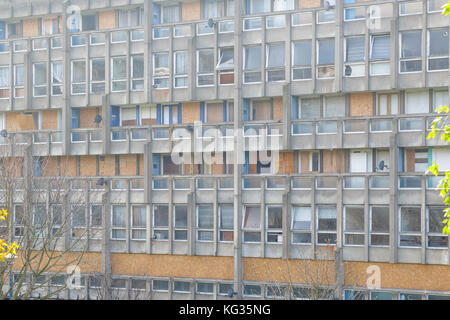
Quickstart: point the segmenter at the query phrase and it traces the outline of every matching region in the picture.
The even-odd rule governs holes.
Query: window
[[[218,286],[218,295],[228,295],[228,291],[229,293],[232,289],[234,292],[233,288],[233,284],[229,283],[219,283]]]
[[[292,233],[292,244],[311,244],[311,207],[292,207],[292,223],[291,227]]]
[[[86,63],[83,59],[78,61],[72,61],[72,73],[71,82],[72,93],[73,95],[80,94],[84,94],[86,91]]]
[[[400,207],[400,222],[399,247],[421,247],[421,207]]]
[[[267,75],[267,82],[285,81],[285,47],[284,43],[280,44],[267,45],[267,59],[266,63]]]
[[[131,288],[132,290],[136,290],[145,291],[147,286],[147,284],[146,280],[142,279],[132,279],[131,282]]]
[[[405,91],[405,114],[414,114],[429,113],[430,108],[429,103],[429,90],[423,90],[419,91]]]
[[[244,83],[256,83],[261,82],[261,46],[252,46],[244,48]]]
[[[175,52],[174,55],[174,87],[177,88],[187,88],[188,86],[188,55],[187,51],[181,51],[179,52]]]
[[[85,233],[86,223],[86,211],[84,206],[80,205],[72,205],[71,210],[71,219],[72,237],[73,239],[82,237]]]
[[[333,9],[329,9],[331,10],[318,11],[317,14],[317,22],[318,24],[331,23],[335,21],[335,10]]]
[[[144,89],[144,55],[137,55],[131,57],[131,90],[134,91],[143,91]]]
[[[320,118],[321,100],[320,98],[301,98],[300,101],[299,112],[301,120],[302,119],[309,119]]]
[[[401,16],[410,15],[421,14],[423,5],[422,1],[407,1],[399,3],[399,15]]]
[[[112,58],[111,74],[112,84],[111,82],[112,87],[111,91],[115,92],[126,91],[127,85],[127,62],[126,57],[116,57]]]
[[[318,63],[317,72],[317,78],[331,78],[335,76],[334,64],[335,62],[335,48],[334,39],[325,39],[323,40],[318,40],[317,49],[318,50],[317,57],[317,65]]]
[[[15,98],[19,98],[24,97],[24,65],[15,65],[14,68],[14,96]]]
[[[404,73],[409,72],[418,72],[422,70],[421,54],[422,46],[422,31],[409,31],[400,33],[400,72]]]
[[[244,237],[244,242],[261,242],[261,211],[260,207],[253,207],[245,206],[244,209],[243,223]]]
[[[371,35],[370,56],[370,75],[386,75],[390,74],[390,35]]]
[[[40,35],[48,35],[59,34],[60,32],[59,24],[60,20],[60,18],[59,17],[55,18],[41,19],[41,30]]]
[[[36,97],[46,96],[47,94],[47,64],[45,63],[37,63],[33,65],[33,96]]]
[[[165,292],[163,291],[168,291],[169,283],[167,280],[153,280],[152,283],[152,290],[155,291],[160,291]]]
[[[214,83],[214,49],[206,49],[202,50],[197,50],[197,86],[201,87],[202,86],[212,86]]]
[[[448,90],[433,90],[433,110],[435,113],[436,109],[437,108],[443,106],[448,106],[449,97],[449,93]]]
[[[345,96],[325,96],[324,98],[324,102],[323,117],[327,118],[328,117],[334,118],[339,117],[344,117],[345,115]]]
[[[51,94],[54,96],[62,95],[63,91],[63,66],[62,62],[55,62],[51,64],[52,68],[52,76],[51,81],[52,85],[51,90]]]
[[[234,230],[233,232],[234,224],[234,209],[233,205],[220,205],[219,208],[220,219],[219,222],[219,240],[223,242],[227,242],[235,240],[234,239]]]
[[[202,8],[201,12],[202,14],[202,19],[216,18],[224,16],[224,11],[225,1],[221,0],[204,0],[201,2]]]
[[[0,99],[8,99],[9,97],[9,89],[10,85],[9,74],[10,70],[8,66],[1,66],[0,69]]]
[[[168,240],[168,206],[166,205],[154,205],[153,208],[153,239],[158,240]]]
[[[234,48],[219,48],[219,59],[218,63],[216,67],[219,73],[219,85],[230,84],[234,84]]]
[[[318,206],[317,211],[317,244],[336,244],[336,207]]]
[[[147,236],[146,237],[147,215],[147,211],[146,206],[143,206],[135,205],[131,207],[131,239],[134,240],[146,240]]]
[[[180,21],[180,6],[178,5],[173,5],[171,6],[164,6],[161,8],[162,16],[162,21],[164,24],[171,23],[176,23]]]
[[[213,241],[214,218],[213,207],[212,205],[203,205],[197,207],[197,241]]]
[[[90,208],[90,238],[93,239],[101,239],[102,237],[101,229],[102,227],[102,205],[91,205]]]
[[[144,8],[142,7],[138,7],[136,8],[124,10],[118,10],[117,13],[117,18],[118,16],[117,23],[119,28],[125,28],[130,27],[143,26],[144,24]]]
[[[311,66],[312,60],[312,41],[302,41],[300,42],[294,42],[293,45],[292,69],[293,67],[292,76],[292,80],[299,80],[312,79],[312,70]]]
[[[280,11],[293,10],[295,9],[294,0],[272,0],[272,5],[273,11]]]
[[[96,94],[101,94],[105,92],[105,59],[103,58],[98,58],[94,59],[91,59],[91,69],[90,67],[91,73],[91,84],[90,82],[91,89],[91,93]]]
[[[250,0],[249,3],[250,14],[257,14],[261,13],[270,12],[271,10],[271,0]]]
[[[266,241],[269,243],[283,243],[282,222],[282,206],[268,206],[266,209]]]
[[[449,69],[449,45],[448,47],[449,40],[448,33],[448,29],[438,29],[436,30],[429,30],[428,51],[428,71],[445,70]]]
[[[302,12],[300,13],[293,13],[292,16],[292,26],[296,26],[311,25],[312,23],[312,13],[310,12]]]
[[[196,292],[199,294],[213,294],[214,288],[214,283],[208,283],[200,282],[196,284]]]
[[[432,248],[448,248],[448,235],[443,235],[443,228],[445,224],[441,222],[445,219],[444,214],[444,207],[433,207],[429,206],[427,209],[427,247]]]
[[[345,63],[346,63],[344,72],[345,76],[365,76],[365,66],[363,62],[365,61],[365,37],[363,36],[361,37],[350,37],[345,39]]]
[[[22,205],[14,205],[14,233],[15,237],[20,237],[24,236],[25,221],[24,210],[24,206]]]
[[[126,206],[113,205],[112,208],[112,214],[111,235],[111,239],[118,240],[125,240],[126,238]]]
[[[174,208],[174,240],[177,241],[183,241],[187,240],[188,228],[187,229],[188,223],[188,209],[187,205],[175,205]]]
[[[97,14],[92,14],[88,15],[83,15],[82,18],[82,31],[93,31],[98,30],[98,18]]]
[[[190,285],[192,285],[188,282],[182,281],[174,281],[173,284],[173,290],[174,292],[178,292],[183,293],[190,292]]]
[[[7,23],[7,30],[8,38],[17,38],[22,36],[23,34],[23,29],[22,22],[21,21],[17,22]]]
[[[389,246],[389,207],[370,206],[370,246]]]
[[[384,94],[378,94],[377,96],[377,100],[376,115],[395,115],[399,113],[399,94],[395,93],[390,94],[386,93],[386,94],[382,93]]]
[[[345,214],[344,223],[344,241],[345,245],[364,245],[365,241],[364,228],[364,207],[350,206],[346,206],[344,209]]]
[[[156,53],[153,57],[153,84],[155,88],[160,89],[164,89],[168,88],[169,65],[169,54],[167,53]]]
[[[428,0],[428,13],[436,12],[440,12],[442,11],[442,7],[447,4],[448,0]]]

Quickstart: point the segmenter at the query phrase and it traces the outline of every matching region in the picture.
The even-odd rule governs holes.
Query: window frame
[[[189,238],[189,208],[187,204],[175,204],[177,205],[173,205],[173,240],[179,242],[187,242]],[[176,224],[177,218],[176,220],[177,212],[176,207],[185,207],[186,209],[186,226],[184,227],[177,226]],[[177,231],[181,231],[186,232],[186,238],[184,239],[177,239],[176,237],[176,233]]]
[[[111,67],[110,65],[111,71],[110,77],[111,85],[111,92],[126,92],[127,90],[128,74],[128,65],[126,56],[113,56],[115,57],[111,57]],[[114,61],[119,59],[123,59],[125,62],[125,74],[123,78],[114,79]],[[114,90],[114,84],[116,83],[124,83],[124,89],[120,90]]]
[[[344,245],[347,247],[358,247],[365,246],[366,244],[366,236],[365,227],[366,223],[365,218],[365,207],[360,205],[344,205],[343,208],[343,235]],[[362,209],[363,223],[362,227],[362,231],[354,231],[350,230],[348,231],[346,230],[348,217],[347,219],[347,208],[355,208]],[[357,244],[351,244],[347,243],[346,235],[362,235],[364,236],[364,240],[362,244],[361,243]]]
[[[44,97],[48,96],[48,74],[47,76],[48,67],[47,62],[38,62],[33,64],[33,97]],[[36,84],[36,66],[38,65],[43,65],[45,66],[45,70],[44,75],[45,73],[45,79],[44,84]],[[41,95],[36,95],[36,89],[40,89],[41,88],[45,88],[45,94]]]
[[[116,240],[120,241],[127,240],[127,228],[126,224],[127,218],[127,207],[126,205],[122,205],[114,204],[115,205],[111,205],[111,228],[110,239],[112,240]],[[116,225],[114,225],[114,209],[117,208],[123,208],[123,216],[124,226]],[[123,238],[118,237],[114,237],[114,231],[122,231],[124,235]]]
[[[188,64],[189,66],[188,60],[189,56],[187,50],[181,50],[179,51],[174,51],[173,54],[173,87],[176,88],[187,88],[189,87],[188,78]],[[177,54],[186,55],[186,73],[177,74]],[[177,79],[186,79],[186,85],[184,86],[177,86]]]
[[[214,210],[214,206],[210,204],[202,204],[196,206],[196,241],[199,242],[205,243],[209,243],[214,241],[214,228],[215,230],[214,221],[214,217],[215,213]],[[199,211],[200,207],[206,207],[211,208],[211,213],[213,220],[213,224],[211,228],[208,228],[200,227],[200,218]],[[211,240],[203,240],[199,239],[199,236],[200,232],[206,232],[211,233]]]
[[[147,209],[146,205],[137,204],[134,204],[130,205],[130,239],[134,241],[146,241],[147,239],[147,223],[148,225],[147,218]],[[135,226],[134,212],[134,208],[140,208],[140,210],[144,209],[145,217],[145,226]],[[145,233],[145,237],[143,238],[139,238],[132,236],[134,235],[134,231],[140,232],[144,231]]]
[[[215,65],[214,63],[215,59],[214,60],[215,54],[215,50],[212,48],[202,48],[204,49],[200,49],[196,50],[196,64],[197,68],[196,77],[196,86],[199,87],[211,87],[215,85]],[[202,52],[203,51],[210,51],[212,54],[212,72],[200,72],[200,52]],[[205,85],[199,85],[199,78],[202,77],[211,77],[213,83],[209,83]]]
[[[265,239],[266,243],[275,244],[283,244],[283,236],[284,238],[283,229],[283,206],[281,205],[266,205],[265,212]],[[269,225],[269,210],[272,208],[281,209],[281,228],[270,228]],[[277,237],[277,241],[269,241],[269,236],[271,235],[276,235]],[[280,237],[281,234],[281,241],[278,241]]]
[[[162,204],[153,204],[152,207],[152,240],[155,241],[169,241],[170,236],[169,233],[169,209],[168,205]],[[156,222],[155,215],[155,209],[158,207],[167,207],[167,226],[156,226],[155,223]],[[158,232],[156,231],[167,232],[167,237],[166,239],[162,238],[158,239],[156,236],[155,232]]]
[[[398,62],[399,60],[398,70],[399,74],[407,74],[418,73],[423,72],[422,58],[422,50],[423,42],[422,44],[423,30],[421,29],[419,30],[411,30],[399,32],[398,40],[399,42],[399,57]],[[416,57],[408,57],[404,58],[402,57],[403,47],[402,42],[403,44],[403,35],[409,33],[409,34],[416,33],[420,33],[420,46],[414,46],[420,48],[421,52],[420,56]],[[402,62],[413,62],[416,61],[420,61],[420,70],[408,71],[402,71]]]
[[[142,70],[144,76],[140,77],[136,77],[134,73],[135,73],[134,67],[135,61],[133,61],[137,58],[142,58],[142,63],[144,68],[145,64],[145,58],[143,54],[137,54],[135,55],[131,55],[130,58],[130,91],[137,92],[139,92],[144,91],[145,87],[145,77],[144,70]],[[138,83],[142,82],[142,89],[136,89],[135,84],[136,86],[136,82]]]
[[[310,206],[305,206],[301,205],[297,206],[293,205],[291,207],[291,224],[290,228],[291,234],[291,244],[294,245],[311,245],[313,240],[312,230],[313,224],[313,216],[312,207]],[[298,208],[309,208],[309,224],[310,222],[309,230],[307,229],[294,229],[294,225],[297,220],[295,220],[295,209]],[[310,240],[309,242],[294,242],[294,234],[309,234]]]
[[[315,242],[316,240],[316,245],[329,245],[336,246],[337,244],[337,239],[338,235],[337,230],[337,207],[332,205],[320,205],[316,206],[316,237]],[[332,230],[320,230],[319,227],[319,222],[320,216],[319,212],[321,208],[331,208],[335,210],[335,218],[336,227],[334,231]],[[332,234],[336,235],[336,242],[334,243],[319,243],[319,235],[322,234]]]
[[[447,63],[448,65],[449,57],[449,53],[446,54],[448,55],[444,55],[430,56],[431,42],[431,32],[436,31],[442,30],[442,31],[447,33],[447,38],[448,40],[449,36],[448,28],[436,28],[434,29],[427,29],[427,39],[426,37],[427,44],[427,48],[426,71],[429,72],[437,72],[448,71],[449,67],[445,69],[440,69],[430,70],[429,68],[430,64],[430,60],[434,60],[447,59]]]
[[[159,89],[168,89],[169,87],[170,66],[170,59],[169,52],[154,52],[152,56],[152,68],[153,88],[158,90]],[[156,56],[159,55],[166,55],[167,57],[167,67],[160,67],[156,68]],[[160,87],[160,86],[156,84],[156,82],[162,80],[167,81],[167,86]],[[167,68],[167,72],[159,73],[156,71],[160,69],[165,69],[163,68]]]
[[[423,244],[422,233],[422,211],[420,206],[410,205],[406,205],[408,206],[399,206],[398,209],[398,248],[405,248],[414,249],[421,248]],[[419,231],[402,231],[402,209],[404,208],[411,208],[418,209],[420,210],[419,215]],[[416,246],[407,246],[401,245],[402,241],[401,243],[402,236],[409,236],[420,237],[420,245]]]
[[[104,93],[106,90],[106,63],[105,58],[91,58],[90,61],[90,79],[89,77],[90,83],[90,93],[93,94],[104,94]],[[104,72],[103,76],[104,80],[102,81],[97,80],[93,80],[94,62],[95,61],[99,61],[102,60],[103,62],[104,68]],[[96,92],[95,93],[93,89],[94,85],[99,85],[103,84],[103,91]]]

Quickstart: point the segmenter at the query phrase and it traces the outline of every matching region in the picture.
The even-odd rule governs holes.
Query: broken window
[[[197,241],[213,241],[213,237],[214,233],[213,231],[214,227],[214,213],[212,205],[203,205],[197,207]]]
[[[174,240],[177,241],[183,241],[187,240],[188,213],[188,209],[187,205],[175,205],[173,211],[174,209]]]
[[[335,71],[334,67],[335,59],[335,43],[334,39],[325,39],[317,41],[318,52],[317,59],[317,78],[331,78],[335,76]]]
[[[444,214],[444,207],[433,207],[429,206],[427,210],[428,217],[427,218],[428,223],[427,226],[427,247],[440,248],[448,248],[448,235],[443,235],[443,229],[445,224],[441,222],[445,219]]]
[[[266,210],[267,214],[266,221],[266,241],[269,243],[283,243],[282,222],[282,206],[268,206]]]
[[[422,70],[421,52],[422,50],[422,31],[409,31],[407,32],[402,32],[400,35],[400,72],[418,72]]]
[[[210,86],[214,84],[214,49],[206,49],[202,50],[197,50],[197,86],[201,87],[202,86]]]
[[[174,55],[174,87],[177,88],[187,88],[188,86],[188,55],[187,51],[181,51],[179,52],[175,52]]]
[[[261,82],[261,45],[257,46],[253,46],[244,48],[244,83],[256,83]]]
[[[244,238],[244,242],[261,242],[261,207],[253,207],[245,206],[244,209],[243,222]]]
[[[390,35],[371,35],[370,56],[370,75],[386,75],[390,74],[390,61],[389,63],[390,57]]]
[[[318,206],[317,211],[317,244],[336,244],[336,207]]]
[[[234,239],[234,209],[233,205],[220,205],[219,208],[220,217],[219,232],[219,240],[222,241],[233,241]]]
[[[307,244],[311,243],[311,207],[292,207],[292,223],[291,227],[292,233],[292,244]]]
[[[77,61],[72,61],[72,79],[71,77],[72,85],[71,87],[72,89],[71,93],[74,95],[77,94],[84,94],[86,91],[86,62],[83,60],[79,60]]]
[[[100,94],[105,92],[105,59],[101,58],[97,58],[95,59],[91,59],[91,93],[96,94]]]
[[[345,245],[364,245],[365,241],[364,226],[364,206],[346,206],[344,209],[345,214],[344,227],[344,241]]]
[[[293,60],[292,62],[293,72],[292,76],[293,80],[297,80],[312,79],[312,70],[311,66],[312,60],[312,41],[302,41],[300,42],[293,42]]]
[[[371,215],[370,232],[370,246],[389,246],[389,207],[372,206],[370,211]]]
[[[126,57],[115,57],[113,58],[112,59],[111,74],[112,84],[111,82],[113,92],[124,91],[127,89],[127,61]]]
[[[285,62],[285,44],[275,44],[273,45],[268,45],[266,49],[267,49],[267,59],[266,63],[267,75],[267,82],[284,81],[285,79],[285,68],[284,70]]]
[[[219,48],[219,61],[216,68],[219,72],[219,84],[234,84],[234,48]]]
[[[168,219],[168,206],[166,205],[154,205],[153,208],[153,239],[156,240],[168,240],[168,226],[169,228]]]
[[[132,212],[131,221],[131,239],[136,240],[146,240],[146,239],[147,213],[146,206],[136,206],[136,205],[131,208]]]
[[[429,30],[428,53],[428,71],[443,70],[447,70],[449,67],[449,45],[448,28],[446,29]]]
[[[127,207],[125,206],[113,205],[112,207],[112,211],[111,238],[114,239],[118,240],[122,240],[126,239],[126,218],[127,216],[126,211]]]
[[[168,88],[169,68],[169,53],[157,53],[153,55],[153,84],[154,88],[160,89],[164,89]]]
[[[400,207],[400,235],[399,247],[421,247],[421,207]]]

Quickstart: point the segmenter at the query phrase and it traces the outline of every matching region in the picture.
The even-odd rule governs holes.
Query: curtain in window
[[[138,207],[134,206],[132,211],[133,217],[133,227],[146,227],[146,208],[144,207]]]
[[[154,67],[155,71],[154,73],[158,75],[159,74],[167,74],[168,72],[168,54],[166,53],[162,53],[164,54],[155,54],[155,60],[154,58],[155,63]]]
[[[187,74],[187,53],[183,52],[181,53],[176,53],[175,58],[175,74],[179,75],[182,74]]]
[[[199,206],[198,209],[198,226],[199,228],[212,229],[214,225],[213,218],[213,210],[212,206]]]
[[[320,116],[320,99],[318,98],[314,98],[312,99],[301,99],[301,110],[300,108],[301,114],[301,118],[304,119],[319,118]]]
[[[163,7],[163,23],[174,23],[179,22],[180,17],[179,16],[179,6],[177,5],[175,6],[169,6]]]
[[[62,64],[60,63],[57,63],[53,64],[53,73],[52,82],[55,83],[62,83],[63,77],[63,71]]]
[[[345,116],[345,96],[338,96],[336,97],[326,97],[326,101],[324,111],[324,116],[327,117],[341,117]]]
[[[365,41],[364,37],[356,37],[354,38],[347,38],[346,41],[346,56],[345,61],[348,62],[357,62],[364,61],[365,51]]]
[[[125,218],[126,207],[122,206],[114,206],[113,209],[112,226],[117,227],[125,227],[126,225],[126,216]]]
[[[0,88],[4,88],[9,87],[9,68],[7,67],[1,67],[0,70]]]
[[[267,67],[270,68],[284,67],[285,65],[285,48],[284,44],[280,44],[282,45],[272,45],[268,46],[268,56]]]
[[[278,11],[293,10],[294,8],[294,0],[274,0],[273,3],[273,11]]]
[[[244,228],[254,229],[258,229],[261,227],[260,220],[260,216],[261,212],[259,207],[247,207],[245,212],[244,223]]]
[[[375,36],[372,38],[372,42],[371,59],[374,60],[386,60],[390,59],[390,37],[391,36],[388,35],[384,36]]]
[[[223,1],[221,0],[205,0],[203,4],[203,12],[202,10],[203,18],[205,19],[221,17],[223,16]]]
[[[129,11],[127,10],[120,10],[118,14],[118,24],[119,28],[128,27],[129,27],[129,23],[128,19],[129,15]]]

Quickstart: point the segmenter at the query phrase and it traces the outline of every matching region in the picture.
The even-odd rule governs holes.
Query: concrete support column
[[[102,217],[103,232],[102,247],[102,273],[104,277],[103,290],[103,297],[107,300],[111,299],[111,293],[109,289],[111,281],[111,265],[110,248],[111,216],[111,212],[110,185],[110,180],[105,181],[105,192],[102,197],[103,214]]]
[[[397,228],[398,224],[398,203],[397,198],[398,190],[398,179],[399,151],[397,141],[397,136],[398,122],[395,120],[393,120],[393,132],[390,138],[390,188],[389,195],[390,203],[389,207],[390,217],[389,223],[390,243],[390,257],[389,259],[390,263],[397,263],[398,232]]]

